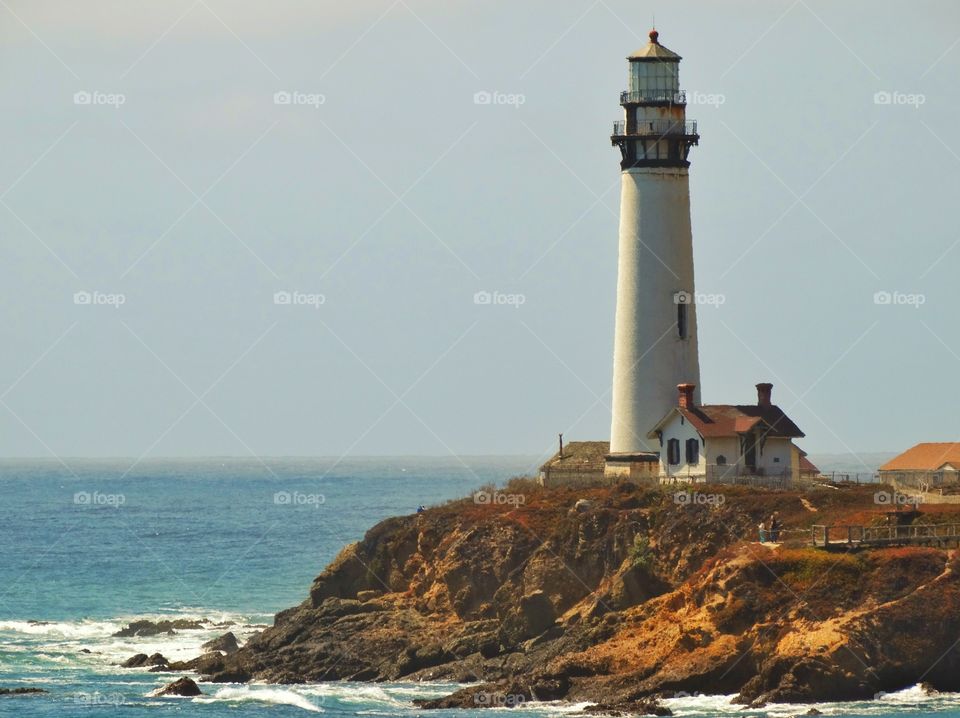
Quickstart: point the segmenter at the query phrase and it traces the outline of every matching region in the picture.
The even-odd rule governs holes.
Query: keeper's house
[[[611,459],[609,442],[570,442],[540,468],[540,481],[545,486],[578,485],[620,479],[666,483],[685,482],[738,483],[765,486],[785,486],[796,480],[815,478],[820,472],[793,441],[805,435],[782,410],[771,402],[772,384],[757,384],[758,403],[750,405],[695,405],[695,387],[691,384],[678,384],[678,403],[649,432],[646,438],[651,445],[659,448],[659,452],[650,452],[645,470],[637,473],[605,474],[605,464]]]
[[[772,384],[767,383],[756,384],[758,395],[757,403],[752,405],[698,405],[694,404],[695,388],[691,383],[678,385],[678,403],[650,431],[648,438],[658,440],[660,447],[660,480],[772,484],[787,483],[799,478],[803,470],[816,469],[804,459],[804,454],[792,441],[805,435],[778,406],[771,403]]]

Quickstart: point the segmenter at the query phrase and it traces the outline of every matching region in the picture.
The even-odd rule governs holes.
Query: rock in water
[[[227,654],[232,654],[239,650],[239,645],[236,637],[231,631],[217,638],[211,640],[203,644],[201,647],[207,651],[220,651]]]
[[[617,716],[674,716],[673,712],[660,704],[653,697],[641,700],[608,704],[599,704],[588,706],[584,709],[584,713],[596,715]]]
[[[164,666],[168,665],[168,661],[161,653],[155,653],[149,656],[143,653],[139,653],[128,659],[120,665],[125,668],[130,668],[152,666]]]
[[[17,688],[0,688],[0,696],[33,695],[47,693],[45,689],[34,687],[19,687]]]
[[[196,619],[175,619],[158,621],[142,620],[133,622],[113,635],[115,637],[147,637],[162,634],[175,634],[177,630],[198,630],[204,628],[204,621]]]
[[[147,665],[148,655],[143,653],[139,653],[134,655],[119,665],[124,668],[141,667]]]
[[[187,677],[183,677],[168,684],[154,693],[155,696],[177,696],[190,697],[202,695],[202,692],[194,680]]]

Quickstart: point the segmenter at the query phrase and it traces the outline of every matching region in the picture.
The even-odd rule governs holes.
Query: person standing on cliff
[[[760,543],[765,543],[768,538],[769,524],[769,520],[762,520],[758,526],[759,532],[759,537]]]
[[[774,511],[769,521],[769,533],[771,542],[775,543],[778,542],[780,532],[782,529],[782,523],[780,520],[778,511]]]

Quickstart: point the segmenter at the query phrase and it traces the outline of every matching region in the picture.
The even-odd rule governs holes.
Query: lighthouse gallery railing
[[[684,121],[674,120],[655,120],[640,122],[628,134],[626,121],[622,120],[613,122],[613,136],[666,136],[677,135],[690,136],[697,135],[697,120]]]
[[[645,90],[641,91],[623,91],[620,95],[620,104],[633,103],[656,102],[664,102],[676,104],[686,104],[686,95],[684,91],[660,90]]]

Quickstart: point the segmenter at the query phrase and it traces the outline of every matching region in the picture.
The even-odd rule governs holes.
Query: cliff
[[[956,552],[923,547],[831,552],[806,547],[811,523],[875,523],[885,519],[874,500],[875,487],[831,488],[805,494],[724,487],[722,497],[679,503],[672,492],[622,485],[584,490],[538,488],[531,482],[515,482],[501,493],[524,496],[524,503],[477,503],[471,498],[379,523],[359,542],[348,546],[313,582],[308,600],[276,615],[275,623],[231,656],[204,655],[196,667],[212,681],[447,680],[478,683],[426,707],[510,705],[510,701],[564,699],[616,706],[680,692],[737,693],[744,703],[859,699],[925,682],[940,690],[960,690],[960,594]],[[756,524],[777,509],[787,528],[786,541],[777,547],[756,543]],[[922,521],[960,522],[960,507],[930,507]]]

